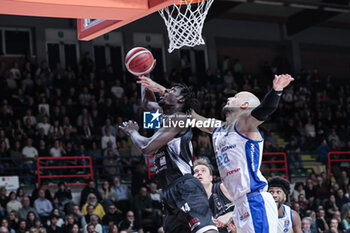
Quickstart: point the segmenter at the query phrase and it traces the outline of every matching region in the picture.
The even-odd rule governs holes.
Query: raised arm
[[[162,94],[166,88],[155,82],[148,77],[144,76],[140,76],[138,81],[136,82],[140,84],[141,84],[141,96],[143,105],[146,110],[151,111],[155,111],[160,108],[160,107],[157,102],[154,92],[157,92]]]
[[[136,147],[146,156],[150,155],[157,152],[159,149],[165,145],[184,129],[178,128],[180,127],[168,128],[162,128],[155,133],[152,137],[148,138],[140,135],[138,131],[139,127],[137,123],[135,122],[130,121],[128,122],[124,122],[122,127],[121,125],[120,127],[125,133],[131,137],[131,139]]]
[[[197,114],[193,109],[191,113],[192,119],[195,119],[196,121],[200,121],[204,122],[209,121],[215,121],[215,123],[219,123],[221,125],[222,122],[216,119],[212,118],[207,118],[202,116],[198,114]],[[204,132],[211,134],[212,134],[215,128],[215,125],[213,128],[212,126],[217,124],[210,124],[209,127],[205,127],[203,124],[202,127],[196,127],[199,129]]]
[[[294,80],[289,74],[284,74],[282,75],[275,75],[273,82],[273,89],[268,92],[260,104],[250,112],[246,114],[242,114],[238,121],[237,126],[238,130],[248,131],[252,130],[255,131],[256,127],[263,123],[273,112],[275,112],[278,107],[279,103],[282,93],[283,89],[288,86],[290,82]]]

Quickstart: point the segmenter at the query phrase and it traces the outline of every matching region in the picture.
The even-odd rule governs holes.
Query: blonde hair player
[[[267,93],[261,103],[255,95],[249,92],[239,92],[233,97],[228,98],[227,102],[223,109],[226,119],[221,125],[221,127],[200,127],[201,130],[212,134],[213,145],[216,157],[217,164],[220,175],[225,186],[235,203],[235,209],[233,213],[233,219],[238,233],[277,233],[278,217],[277,209],[273,198],[271,194],[267,192],[267,182],[260,172],[263,148],[263,138],[257,127],[269,118],[268,117],[277,109],[284,88],[288,86],[290,82],[294,80],[290,75],[286,74],[275,75],[273,82],[273,89]],[[145,77],[141,77],[139,83],[154,91],[163,92],[165,88]],[[208,119],[193,112],[192,117],[198,121],[206,121]]]
[[[232,216],[234,205],[230,196],[228,192],[224,186],[221,182],[213,183],[213,169],[211,165],[206,158],[199,158],[195,160],[193,167],[194,175],[202,184],[207,194],[210,208],[212,212],[216,226],[218,227],[219,233],[223,233],[231,232],[236,232],[235,226],[230,225],[232,220]]]

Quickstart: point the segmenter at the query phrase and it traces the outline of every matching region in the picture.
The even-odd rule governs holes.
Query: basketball
[[[155,65],[155,61],[151,52],[148,50],[142,47],[138,47],[131,49],[127,54],[125,58],[125,64],[128,71],[132,74],[136,76],[141,76],[149,74],[153,69]]]

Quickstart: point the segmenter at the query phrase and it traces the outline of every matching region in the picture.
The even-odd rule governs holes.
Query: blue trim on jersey
[[[264,140],[264,136],[263,135],[257,126],[257,129],[259,133],[262,138],[262,140]]]
[[[260,180],[257,174],[259,169],[260,155],[260,150],[258,142],[247,141],[245,145],[246,157],[250,181],[250,192],[258,191],[264,188],[267,184],[267,183]]]
[[[260,194],[250,198],[248,198],[248,201],[250,210],[255,232],[258,233],[268,233],[269,231],[269,224],[266,211],[264,198],[263,198],[261,194],[259,193]]]
[[[285,206],[283,204],[282,208],[283,206],[283,214],[285,214],[281,217],[277,217],[280,219],[285,217],[286,215]]]
[[[228,136],[231,131],[230,131],[232,127],[232,125],[231,123],[228,127],[227,132],[225,135],[226,136]]]
[[[293,228],[293,222],[292,209],[290,207],[290,211],[291,221],[291,225]]]
[[[238,134],[242,137],[252,142],[263,142],[263,138],[262,140],[254,140],[247,137],[241,134],[237,129],[236,124],[237,126],[237,120],[234,125],[234,129],[237,133]],[[262,135],[259,130],[258,130],[261,136],[262,138]]]
[[[221,131],[221,128],[225,129],[225,125],[222,121],[221,123],[221,126],[219,127],[215,127],[212,133],[213,135],[219,128]]]

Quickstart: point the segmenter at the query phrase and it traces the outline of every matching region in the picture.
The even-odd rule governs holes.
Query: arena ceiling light
[[[232,2],[237,2],[246,3],[250,1],[247,0],[223,0],[221,1]]]
[[[284,4],[283,2],[275,1],[269,1],[259,0],[255,0],[254,3],[269,5],[279,6],[283,6]]]
[[[299,4],[295,3],[291,3],[289,6],[297,8],[307,9],[311,9],[315,10],[319,9],[319,7],[314,5]]]
[[[247,0],[233,0],[236,2],[241,2],[245,3],[249,1]]]
[[[350,10],[348,9],[333,8],[329,7],[324,7],[323,10],[328,11],[330,11],[342,13],[350,13]]]

